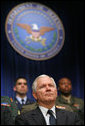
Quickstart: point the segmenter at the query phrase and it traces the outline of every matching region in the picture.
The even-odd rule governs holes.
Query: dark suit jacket
[[[15,122],[16,125],[46,125],[46,123],[42,113],[40,109],[39,108],[38,106],[35,110],[32,110],[28,112],[24,113],[23,113],[20,115],[16,117]],[[57,119],[57,120],[56,124],[59,125],[81,125],[81,122],[76,113],[74,113],[58,109],[56,109]]]

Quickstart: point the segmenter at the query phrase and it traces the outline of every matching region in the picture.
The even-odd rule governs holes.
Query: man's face
[[[14,87],[14,91],[15,91],[20,94],[22,95],[27,93],[28,89],[27,82],[25,79],[18,79],[15,86]]]
[[[59,82],[59,91],[64,94],[70,94],[72,89],[72,85],[70,80],[67,78],[62,78]]]
[[[37,84],[36,93],[33,93],[33,97],[34,96],[36,100],[38,100],[39,103],[47,102],[51,101],[55,101],[57,96],[57,90],[54,84],[53,85],[53,81],[47,76],[45,77],[40,77],[37,82]]]

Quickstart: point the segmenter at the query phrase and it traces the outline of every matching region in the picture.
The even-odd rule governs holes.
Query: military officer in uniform
[[[75,97],[73,97],[71,93],[72,89],[72,84],[70,79],[65,77],[63,78],[61,78],[58,83],[58,89],[60,93],[61,94],[57,97],[56,102],[57,107],[59,108],[73,112],[77,112],[79,115],[82,121],[84,121],[84,101],[82,99]]]
[[[7,97],[9,96],[1,96],[1,125],[15,125],[15,118],[18,114],[18,109],[16,103],[12,100],[14,99]]]
[[[14,86],[13,89],[16,93],[16,95],[15,99],[14,99],[18,107],[18,114],[20,114],[23,104],[24,105],[32,104],[34,102],[30,100],[27,98],[28,87],[26,78],[20,77],[18,78],[17,78]]]

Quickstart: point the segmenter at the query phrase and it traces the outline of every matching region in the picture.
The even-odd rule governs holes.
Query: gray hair
[[[53,82],[54,86],[57,88],[56,84],[53,78],[47,75],[43,74],[43,75],[38,76],[34,81],[32,85],[32,88],[33,92],[36,92],[37,84],[37,82],[39,78],[48,76]]]

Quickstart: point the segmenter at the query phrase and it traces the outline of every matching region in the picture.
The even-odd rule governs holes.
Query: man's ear
[[[16,91],[16,87],[14,85],[13,90]]]
[[[32,93],[34,98],[37,100],[37,94],[38,93],[34,92]]]

